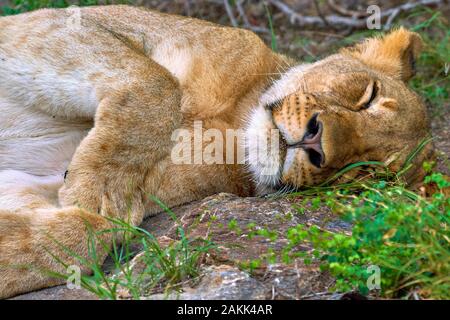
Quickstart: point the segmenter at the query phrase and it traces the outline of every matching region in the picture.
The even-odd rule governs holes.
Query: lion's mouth
[[[247,129],[248,138],[247,142],[247,146],[249,150],[249,167],[256,181],[261,184],[274,187],[282,183],[288,183],[299,186],[309,183],[314,183],[316,178],[311,176],[313,173],[309,167],[313,167],[317,170],[323,170],[325,167],[325,153],[322,146],[323,142],[324,124],[320,116],[320,112],[313,113],[306,123],[301,137],[298,141],[294,141],[288,130],[282,127],[280,129],[274,120],[272,114],[269,109],[259,108],[255,110]],[[273,149],[271,148],[263,149],[260,153],[258,141],[272,141],[271,133],[274,129],[277,132],[278,148]]]

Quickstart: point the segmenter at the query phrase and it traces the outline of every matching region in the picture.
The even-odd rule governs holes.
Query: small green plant
[[[342,170],[319,186],[311,187],[289,195],[297,200],[293,208],[303,215],[307,207],[313,210],[326,206],[336,213],[350,226],[351,232],[345,233],[332,232],[314,225],[309,227],[301,224],[289,228],[284,236],[289,243],[278,253],[271,249],[259,259],[241,265],[251,272],[261,265],[263,258],[269,264],[277,261],[289,264],[300,257],[306,265],[315,261],[320,264],[321,269],[330,272],[336,279],[333,290],[343,292],[358,290],[365,295],[370,291],[367,282],[372,273],[371,266],[379,267],[381,290],[376,293],[386,297],[406,297],[413,292],[421,297],[444,299],[450,299],[450,200],[448,193],[450,186],[450,179],[441,173],[433,172],[434,162],[423,162],[423,168],[427,174],[423,183],[428,189],[429,194],[420,194],[407,189],[403,177],[412,167],[412,162],[432,139],[424,139],[406,159],[401,170],[395,174],[386,169],[382,163],[374,162],[361,162],[350,165]],[[274,241],[279,236],[277,232],[259,228],[254,224],[247,224],[248,237],[260,236]],[[355,169],[365,172],[362,179],[354,179],[350,182],[336,184],[337,180],[348,172]],[[305,246],[312,249],[308,251],[304,251]]]
[[[89,254],[87,258],[80,257],[64,248],[67,254],[77,260],[78,264],[89,271],[90,275],[81,275],[81,286],[103,299],[131,298],[136,300],[154,293],[163,292],[168,293],[177,291],[180,283],[195,279],[199,274],[199,268],[203,255],[217,247],[211,241],[202,239],[188,239],[184,229],[180,227],[177,228],[177,239],[170,243],[162,245],[154,236],[145,230],[131,225],[126,221],[115,219],[109,219],[113,225],[111,229],[96,233],[91,230],[89,236]],[[103,233],[111,233],[115,236],[120,234],[122,239],[120,245],[115,241],[111,244],[101,243],[102,247],[108,254],[108,259],[113,263],[113,270],[109,272],[104,270],[103,261],[98,258],[97,247]],[[174,213],[157,199],[152,196],[152,200],[159,204],[166,213],[179,225]],[[67,275],[50,272],[53,276],[68,279]],[[69,267],[66,263],[55,257],[64,267]],[[135,270],[133,265],[139,264],[139,271]],[[138,258],[133,260],[138,253]]]
[[[351,233],[335,233],[313,226],[298,225],[289,229],[285,236],[288,242],[277,259],[290,264],[294,259],[301,258],[306,265],[315,260],[320,262],[321,269],[329,271],[336,279],[334,290],[344,292],[357,289],[364,294],[370,292],[366,282],[371,274],[369,266],[377,266],[381,272],[381,295],[388,297],[404,297],[414,291],[422,297],[445,299],[450,298],[450,199],[447,192],[450,187],[450,181],[442,173],[432,172],[433,164],[425,162],[422,166],[428,174],[423,183],[435,189],[428,197],[407,189],[401,178],[411,167],[411,162],[430,140],[425,140],[411,154],[398,174],[393,174],[383,170],[363,179],[344,184],[318,186],[290,195],[297,197],[302,196],[303,200],[294,207],[302,214],[307,203],[312,210],[324,205],[330,208],[352,226]],[[306,243],[313,248],[309,251],[298,250],[298,246]],[[344,169],[328,182],[331,182],[348,170]],[[270,231],[257,234],[269,238]],[[269,257],[273,260],[273,254],[269,253]],[[356,169],[356,164],[349,167]],[[367,165],[360,162],[358,166]]]
[[[289,244],[284,252],[284,257],[287,263],[291,258],[291,249],[305,241],[311,243],[314,250],[307,254],[303,253],[299,256],[320,259],[322,269],[329,270],[336,278],[335,290],[346,291],[357,289],[365,294],[369,293],[366,281],[371,274],[366,270],[369,265],[377,265],[381,270],[381,287],[385,296],[402,296],[407,292],[418,289],[422,296],[436,298],[450,298],[450,199],[444,195],[443,189],[450,187],[450,183],[440,173],[434,173],[426,178],[425,182],[437,184],[439,190],[428,199],[412,193],[401,186],[382,181],[367,184],[359,195],[349,194],[342,189],[334,193],[326,193],[322,200],[345,220],[353,225],[351,235],[334,233],[314,227],[308,228],[300,224],[288,231]]]
[[[413,27],[412,30],[418,32],[421,36],[424,42],[424,49],[417,63],[419,69],[416,76],[411,81],[411,86],[433,106],[432,112],[434,116],[438,116],[442,114],[443,110],[448,103],[450,88],[449,70],[450,62],[450,30],[448,26],[448,22],[443,18],[441,12],[436,12],[425,7],[419,14],[431,16],[421,23]]]
[[[276,36],[274,28],[272,16],[270,11],[267,5],[265,3],[264,5],[268,21],[271,38],[271,47],[273,51],[277,51],[277,47],[278,48]]]

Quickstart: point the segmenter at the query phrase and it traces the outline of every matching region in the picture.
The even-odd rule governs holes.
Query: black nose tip
[[[325,156],[322,147],[322,138],[323,126],[322,122],[318,121],[319,114],[315,113],[307,123],[306,131],[301,141],[297,143],[288,145],[288,148],[302,148],[308,155],[310,161],[315,167],[321,168],[325,162]]]
[[[288,146],[291,147],[299,147],[303,149],[308,155],[310,162],[315,166],[319,168],[324,164],[325,160],[325,156],[322,148],[321,137],[322,139],[323,126],[322,122],[318,121],[318,113],[315,113],[308,122],[307,126],[306,131],[301,141],[293,145]]]

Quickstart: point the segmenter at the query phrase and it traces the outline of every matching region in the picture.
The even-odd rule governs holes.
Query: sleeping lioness
[[[98,231],[112,227],[106,217],[120,218],[138,226],[146,216],[158,212],[160,208],[148,195],[153,195],[171,208],[221,191],[248,196],[289,186],[296,188],[321,183],[346,165],[359,161],[382,161],[394,172],[400,168],[406,157],[428,133],[426,110],[422,101],[405,83],[413,76],[415,60],[421,48],[421,39],[417,34],[400,28],[380,38],[372,38],[315,63],[303,64],[272,51],[252,32],[184,17],[168,15],[128,6],[110,6],[63,10],[44,10],[0,19],[0,297],[7,297],[61,283],[42,271],[66,272],[55,256],[69,265],[77,262],[72,256],[87,257],[88,228]],[[222,134],[231,129],[244,131],[247,137],[244,144],[236,144],[231,151],[244,150],[250,154],[258,153],[258,141],[269,140],[273,131],[279,132],[276,148],[268,148],[257,162],[250,155],[244,164],[236,162],[217,163],[179,163],[173,160],[174,132],[178,129],[194,130],[194,123],[200,121],[203,132],[212,129]],[[109,232],[99,236],[107,243],[112,240]],[[99,259],[106,257],[103,248],[98,246]],[[411,182],[421,175],[409,175]],[[206,140],[200,140],[201,147],[207,145]]]

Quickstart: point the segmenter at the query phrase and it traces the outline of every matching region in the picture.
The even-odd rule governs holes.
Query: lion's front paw
[[[101,200],[104,189],[104,178],[91,172],[84,170],[81,172],[74,169],[68,169],[65,174],[63,187],[59,191],[60,204],[63,206],[68,206],[75,205],[92,212],[96,213],[100,213],[101,209]]]
[[[102,215],[122,219],[132,223],[139,223],[143,217],[144,209],[142,192],[139,187],[141,183],[137,179],[136,174],[129,173],[118,170],[113,172],[103,171],[97,172],[84,167],[83,170],[69,169],[67,173],[64,186],[60,189],[59,196],[61,205],[75,205],[92,212],[98,213]],[[142,176],[138,179],[142,180]]]

